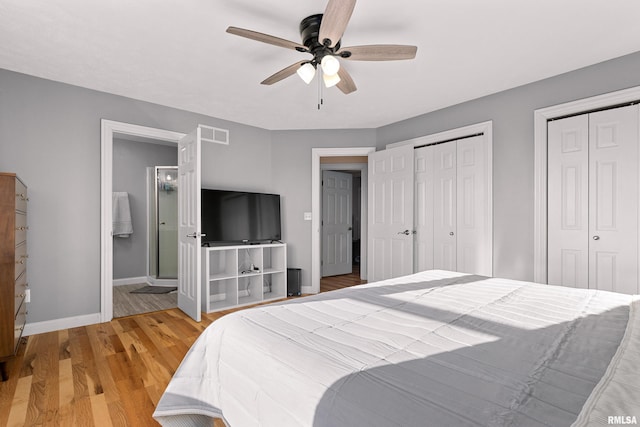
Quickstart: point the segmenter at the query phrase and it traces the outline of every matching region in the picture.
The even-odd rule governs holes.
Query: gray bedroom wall
[[[382,149],[386,144],[414,138],[489,120],[493,121],[494,265],[494,276],[533,281],[534,173],[534,110],[592,96],[640,85],[640,52],[606,62],[451,107],[379,128],[377,132],[378,149]]]
[[[171,146],[118,139],[114,139],[113,150],[113,191],[123,191],[129,193],[129,199],[133,228],[133,233],[126,238],[113,238],[113,278],[118,279],[147,276],[147,268],[147,167],[162,166],[177,166],[177,146]]]
[[[273,188],[282,195],[282,210],[283,240],[287,243],[288,253],[288,267],[302,268],[302,286],[311,286],[311,240],[312,236],[311,221],[305,221],[303,215],[312,210],[311,199],[312,184],[311,180],[312,148],[376,146],[376,131],[372,129],[354,129],[352,130],[306,130],[276,131],[272,132],[272,164]]]
[[[203,147],[203,181],[205,185],[263,189],[271,186],[269,155],[270,133],[265,130],[206,116],[29,76],[0,69],[0,170],[17,173],[29,186],[30,199],[29,224],[29,256],[28,278],[32,293],[28,323],[59,319],[100,312],[100,121],[106,119],[187,133],[200,124],[230,129],[231,146],[211,145]]]

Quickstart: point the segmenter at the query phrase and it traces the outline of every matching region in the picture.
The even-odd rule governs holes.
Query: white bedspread
[[[437,271],[430,271],[242,311],[222,317],[206,329],[189,351],[158,404],[154,416],[164,426],[212,425],[210,417],[223,418],[230,427],[271,426],[438,426],[571,426],[597,384],[601,381],[626,331],[633,296]]]

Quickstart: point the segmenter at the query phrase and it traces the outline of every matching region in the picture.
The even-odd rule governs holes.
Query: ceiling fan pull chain
[[[322,85],[321,80],[318,76],[317,82],[318,80],[318,110],[320,110],[322,103],[323,105],[322,89]]]

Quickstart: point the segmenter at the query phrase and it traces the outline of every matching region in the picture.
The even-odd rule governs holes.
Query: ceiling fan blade
[[[229,26],[226,31],[231,34],[247,38],[261,42],[277,46],[296,50],[302,52],[306,52],[308,51],[306,47],[298,43],[284,39],[251,30]]]
[[[333,48],[340,39],[341,39],[354,9],[357,0],[329,0],[321,21],[318,40],[322,44],[327,39],[330,41],[329,46]]]
[[[346,71],[344,67],[340,67],[338,74],[340,78],[340,82],[338,82],[336,86],[345,94],[349,94],[357,90],[357,88],[350,74]]]
[[[405,60],[415,58],[417,50],[417,46],[399,45],[367,45],[363,46],[357,46],[341,48],[338,55],[348,52],[352,55],[348,56],[342,57],[347,60],[376,61]]]
[[[300,66],[309,61],[299,61],[277,72],[260,83],[266,85],[271,85],[280,81],[296,73],[296,72]]]

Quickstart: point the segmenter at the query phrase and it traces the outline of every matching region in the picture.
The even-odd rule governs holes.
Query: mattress
[[[639,326],[636,313],[637,297],[600,291],[568,288],[443,271],[430,271],[235,312],[213,322],[192,346],[168,385],[153,415],[164,426],[211,425],[212,418],[222,418],[229,427],[269,426],[571,426],[607,422],[609,416],[640,416],[640,379],[638,373]]]

